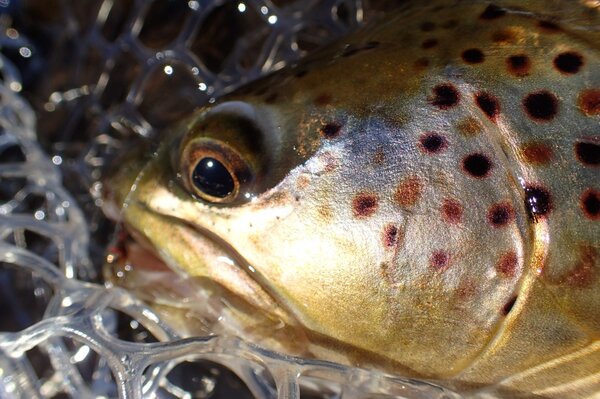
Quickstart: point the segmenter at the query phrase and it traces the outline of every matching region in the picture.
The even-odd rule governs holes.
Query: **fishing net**
[[[151,308],[123,289],[106,287],[98,277],[104,249],[113,227],[100,214],[103,169],[130,136],[152,138],[160,129],[220,95],[262,75],[292,62],[320,45],[358,26],[369,14],[369,8],[359,0],[297,1],[122,1],[56,2],[1,2],[0,111],[0,398],[71,398],[104,397],[139,398],[459,398],[457,394],[433,384],[320,361],[292,357],[269,351],[232,336],[181,337]]]

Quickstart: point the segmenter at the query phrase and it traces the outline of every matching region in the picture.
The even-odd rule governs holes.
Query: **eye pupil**
[[[228,170],[221,162],[214,158],[209,157],[205,157],[198,162],[192,174],[192,180],[197,189],[208,195],[219,198],[225,198],[231,194],[234,191],[235,185],[233,178]]]

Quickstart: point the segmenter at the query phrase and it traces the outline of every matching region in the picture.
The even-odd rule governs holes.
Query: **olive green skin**
[[[127,163],[108,180],[107,209],[178,275],[187,277],[187,289],[223,294],[235,333],[255,337],[260,343],[293,353],[418,377],[441,380],[470,393],[482,387],[506,397],[591,397],[600,393],[600,283],[598,277],[600,237],[599,219],[584,199],[594,198],[600,187],[597,163],[582,161],[581,142],[593,150],[600,139],[600,106],[593,101],[600,93],[599,32],[600,20],[592,2],[497,2],[498,8],[471,1],[441,1],[425,5],[416,1],[399,12],[295,65],[221,99],[169,131],[157,152]],[[241,179],[233,198],[206,200],[196,190],[190,175],[201,154],[220,156]],[[546,91],[556,100],[555,109],[538,111],[527,108],[527,96]],[[553,60],[564,52],[575,52],[584,60],[575,72],[560,71]],[[490,165],[481,177],[470,172],[465,160],[472,154],[483,155]],[[151,286],[126,281],[120,282],[165,305]],[[527,55],[529,62],[527,70],[510,69],[509,56]],[[443,143],[431,152],[424,137],[434,131]],[[471,62],[463,51],[479,49],[484,59]],[[439,87],[452,87],[458,98],[440,96]],[[498,220],[497,207],[507,210]]]

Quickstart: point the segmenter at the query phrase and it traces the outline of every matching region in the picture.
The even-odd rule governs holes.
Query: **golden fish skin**
[[[287,346],[292,331],[303,343],[292,352],[413,376],[442,380],[467,393],[483,388],[504,397],[597,397],[600,393],[600,106],[600,5],[594,1],[499,1],[494,3],[467,1],[413,2],[393,15],[298,64],[227,96],[170,131],[157,153],[130,164],[112,176],[108,195],[128,229],[154,249],[171,268],[202,288],[227,296],[232,309],[230,315],[245,333],[266,336],[264,342]],[[216,186],[196,169],[201,161],[219,160],[234,177]],[[282,335],[255,326],[275,326],[283,321]],[[221,200],[222,191],[232,199]]]

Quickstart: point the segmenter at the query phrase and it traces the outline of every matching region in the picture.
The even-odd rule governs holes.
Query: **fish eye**
[[[245,198],[244,194],[250,190],[253,179],[252,168],[244,158],[233,148],[225,143],[208,138],[204,138],[193,143],[182,154],[183,164],[181,168],[185,185],[192,194],[207,202],[225,204],[237,202]]]
[[[191,180],[196,189],[208,196],[219,198],[226,198],[234,192],[236,184],[232,175],[225,165],[215,158],[209,157],[205,157],[199,160],[192,172]]]

